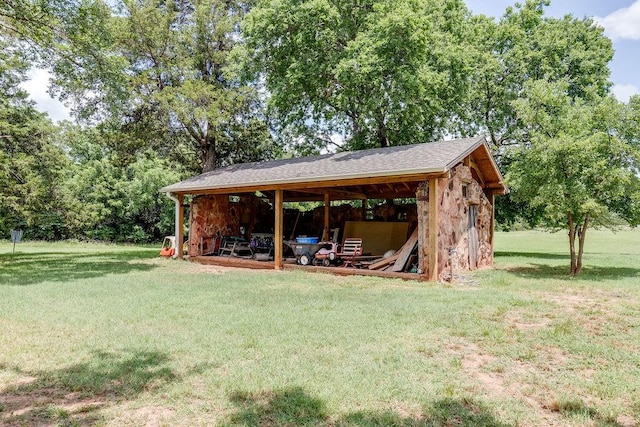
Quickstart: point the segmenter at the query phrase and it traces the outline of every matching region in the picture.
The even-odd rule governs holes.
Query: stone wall
[[[253,195],[246,195],[240,196],[238,201],[230,201],[229,195],[206,195],[195,197],[190,206],[189,233],[189,256],[195,256],[200,255],[200,238],[204,237],[205,244],[211,245],[211,236],[241,236],[240,227],[244,227],[244,236],[249,237],[253,232],[273,233],[274,214],[271,206]],[[212,248],[206,247],[204,252],[210,252]]]
[[[478,216],[476,227],[478,234],[478,244],[476,262],[478,268],[493,265],[493,251],[491,239],[491,221],[493,209],[480,184],[473,178],[470,168],[461,164],[452,169],[451,178],[439,182],[438,192],[440,197],[439,210],[439,229],[438,276],[440,280],[450,280],[452,269],[454,275],[470,269],[469,254],[469,207],[473,205],[477,206]],[[466,186],[466,197],[463,193],[463,186]]]
[[[239,217],[235,209],[231,210],[231,203],[228,195],[208,195],[204,196],[198,196],[193,199],[190,206],[189,231],[189,256],[196,256],[200,255],[200,238],[203,237],[208,241],[211,236],[222,236],[235,235],[239,234]],[[207,252],[213,248],[207,248],[204,252]]]

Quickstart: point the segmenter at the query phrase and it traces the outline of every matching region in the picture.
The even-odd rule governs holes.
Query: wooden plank
[[[278,188],[275,192],[275,196],[274,207],[275,213],[274,236],[274,268],[280,271],[283,267],[283,190]]]
[[[293,190],[316,189],[331,188],[351,186],[380,184],[424,181],[433,178],[444,178],[449,177],[450,171],[437,172],[414,174],[365,177],[361,178],[332,179],[328,180],[316,180],[308,182],[294,182],[278,184],[255,184],[244,186],[235,186],[176,191],[175,194],[220,194],[251,193],[255,191],[271,191],[275,189],[286,190]]]
[[[395,263],[399,256],[399,254],[396,254],[388,258],[380,260],[369,265],[368,268],[373,270],[380,269],[389,265],[390,264]]]
[[[322,241],[325,242],[329,241],[330,216],[330,196],[329,192],[325,192],[324,197],[324,228],[321,242]]]
[[[293,264],[285,264],[284,268],[288,270],[300,270],[317,273],[325,273],[343,276],[350,276],[354,275],[359,276],[370,276],[390,278],[397,278],[405,280],[413,280],[420,281],[425,280],[423,276],[413,273],[407,273],[365,269],[359,268],[324,267],[304,266]]]
[[[176,248],[177,258],[181,260],[183,259],[183,251],[184,229],[184,205],[183,207],[184,195],[178,195],[177,198],[179,202],[178,213],[178,223],[176,227],[177,229],[176,244]]]
[[[418,229],[416,228],[410,237],[400,249],[398,253],[398,257],[393,265],[390,269],[390,271],[397,272],[403,271],[404,267],[412,253],[418,241]]]

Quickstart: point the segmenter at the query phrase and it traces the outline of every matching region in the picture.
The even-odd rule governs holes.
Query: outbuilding
[[[393,206],[393,200],[413,201],[410,216],[416,219],[414,229],[404,228],[406,235],[400,237],[400,242],[412,238],[417,240],[414,250],[416,261],[413,273],[395,273],[403,277],[412,277],[434,281],[449,279],[453,270],[464,271],[493,265],[495,196],[506,194],[507,188],[491,154],[484,137],[470,138],[321,155],[232,165],[199,175],[160,189],[176,201],[176,241],[184,240],[182,228],[185,198],[191,196],[189,227],[189,257],[203,262],[203,241],[215,248],[215,241],[224,236],[239,236],[257,231],[256,224],[269,228],[273,239],[273,260],[258,266],[280,269],[289,267],[284,258],[285,227],[291,228],[291,219],[285,224],[286,215],[284,205],[288,202],[314,201],[323,203],[322,240],[329,240],[332,223],[332,210],[336,210],[335,201],[350,201],[352,206],[362,206],[362,220],[366,221],[367,200],[382,200]],[[340,273],[395,275],[390,272],[378,272],[374,270],[341,268]],[[212,263],[229,263],[224,257],[213,256],[206,259]],[[240,262],[247,267],[256,266],[256,262]],[[394,221],[407,220],[405,209],[404,217],[394,217]]]

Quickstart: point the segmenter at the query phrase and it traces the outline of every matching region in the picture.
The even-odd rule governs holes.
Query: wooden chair
[[[357,267],[356,262],[356,258],[362,255],[362,238],[345,238],[340,252],[336,254],[339,258],[343,260],[343,267]]]
[[[228,241],[220,246],[218,254],[220,256],[245,257],[250,259],[253,255],[253,251],[248,242],[238,241]]]

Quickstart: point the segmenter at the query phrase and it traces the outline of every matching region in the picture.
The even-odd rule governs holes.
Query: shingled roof
[[[239,191],[245,188],[249,191],[259,188],[282,188],[289,184],[297,184],[308,183],[319,187],[324,183],[351,180],[370,177],[392,177],[413,176],[421,174],[441,174],[447,172],[466,157],[476,152],[479,160],[488,166],[487,181],[491,182],[494,188],[505,190],[501,175],[492,159],[483,136],[463,139],[345,152],[298,158],[238,164],[214,170],[162,188],[160,192],[189,194],[216,190],[231,189]]]

